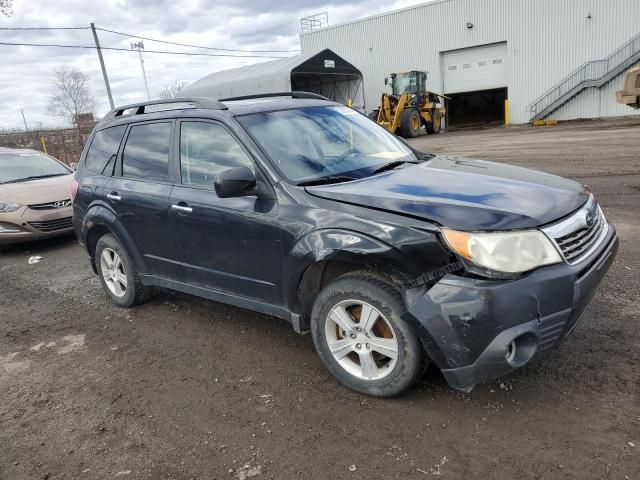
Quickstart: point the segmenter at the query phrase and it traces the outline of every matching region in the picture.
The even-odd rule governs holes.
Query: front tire
[[[421,129],[422,120],[420,114],[416,108],[405,108],[402,114],[400,125],[400,131],[401,135],[405,138],[411,138],[419,136],[421,133],[420,127]]]
[[[144,302],[150,297],[151,289],[143,285],[138,276],[133,263],[125,248],[113,234],[104,234],[97,242],[95,254],[95,260],[99,278],[103,288],[112,302],[119,306],[127,308]]]
[[[415,385],[424,368],[424,351],[418,338],[401,318],[405,310],[401,296],[393,286],[380,277],[370,273],[360,272],[341,276],[325,288],[315,301],[311,321],[311,327],[314,344],[323,363],[339,382],[351,389],[364,394],[379,397],[391,397],[399,395]]]

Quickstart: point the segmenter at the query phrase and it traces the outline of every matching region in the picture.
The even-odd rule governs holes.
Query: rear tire
[[[425,352],[418,338],[400,316],[405,312],[404,302],[396,289],[382,278],[368,272],[356,272],[341,276],[321,291],[314,304],[311,321],[311,328],[314,345],[325,366],[342,385],[363,394],[379,397],[391,397],[399,395],[414,386],[424,369]]]
[[[377,119],[379,114],[379,110],[374,110],[368,114],[368,118],[375,122],[377,122]]]
[[[151,288],[143,285],[136,271],[132,260],[124,247],[113,234],[104,234],[97,242],[95,253],[95,260],[99,278],[103,288],[113,303],[119,306],[127,308],[147,301],[151,294]]]
[[[440,133],[441,129],[442,119],[442,114],[435,109],[434,108],[431,112],[432,121],[426,124],[426,129],[428,134],[436,134]]]
[[[403,111],[400,123],[400,132],[403,137],[408,138],[418,137],[421,133],[420,129],[422,121],[421,117],[417,109],[413,108],[405,108],[405,110]]]

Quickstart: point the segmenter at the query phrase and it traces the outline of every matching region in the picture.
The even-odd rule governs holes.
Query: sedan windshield
[[[54,176],[69,175],[71,171],[48,156],[38,153],[30,153],[0,153],[0,184],[5,183],[13,183],[35,179],[52,177]]]
[[[397,165],[407,162],[417,162],[416,158],[411,150],[397,138],[356,111],[343,106],[319,106],[288,110],[256,113],[238,117],[239,121],[257,141],[270,157],[276,167],[293,183],[303,184],[323,179],[330,181],[346,181],[364,177],[380,171],[387,165]]]

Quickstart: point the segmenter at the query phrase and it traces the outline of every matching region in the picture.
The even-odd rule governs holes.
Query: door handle
[[[190,213],[192,212],[192,208],[185,205],[175,204],[171,204],[171,209],[178,212],[179,213],[184,213],[182,214]]]
[[[106,195],[107,199],[112,201],[114,202],[121,201],[121,196],[116,192],[111,192],[111,193]]]

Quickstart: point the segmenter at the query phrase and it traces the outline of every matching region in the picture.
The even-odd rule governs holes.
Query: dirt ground
[[[309,336],[297,336],[285,321],[184,295],[162,293],[146,305],[128,311],[109,305],[83,253],[72,237],[15,247],[0,255],[0,479],[275,479],[490,479],[640,479],[640,120],[564,124],[556,127],[494,129],[445,133],[414,140],[421,149],[504,161],[561,174],[589,184],[622,238],[618,257],[581,324],[563,348],[544,357],[540,362],[462,395],[448,388],[437,371],[430,370],[415,389],[399,399],[383,400],[364,397],[339,386],[322,367]],[[31,255],[42,255],[40,263],[27,264]]]

